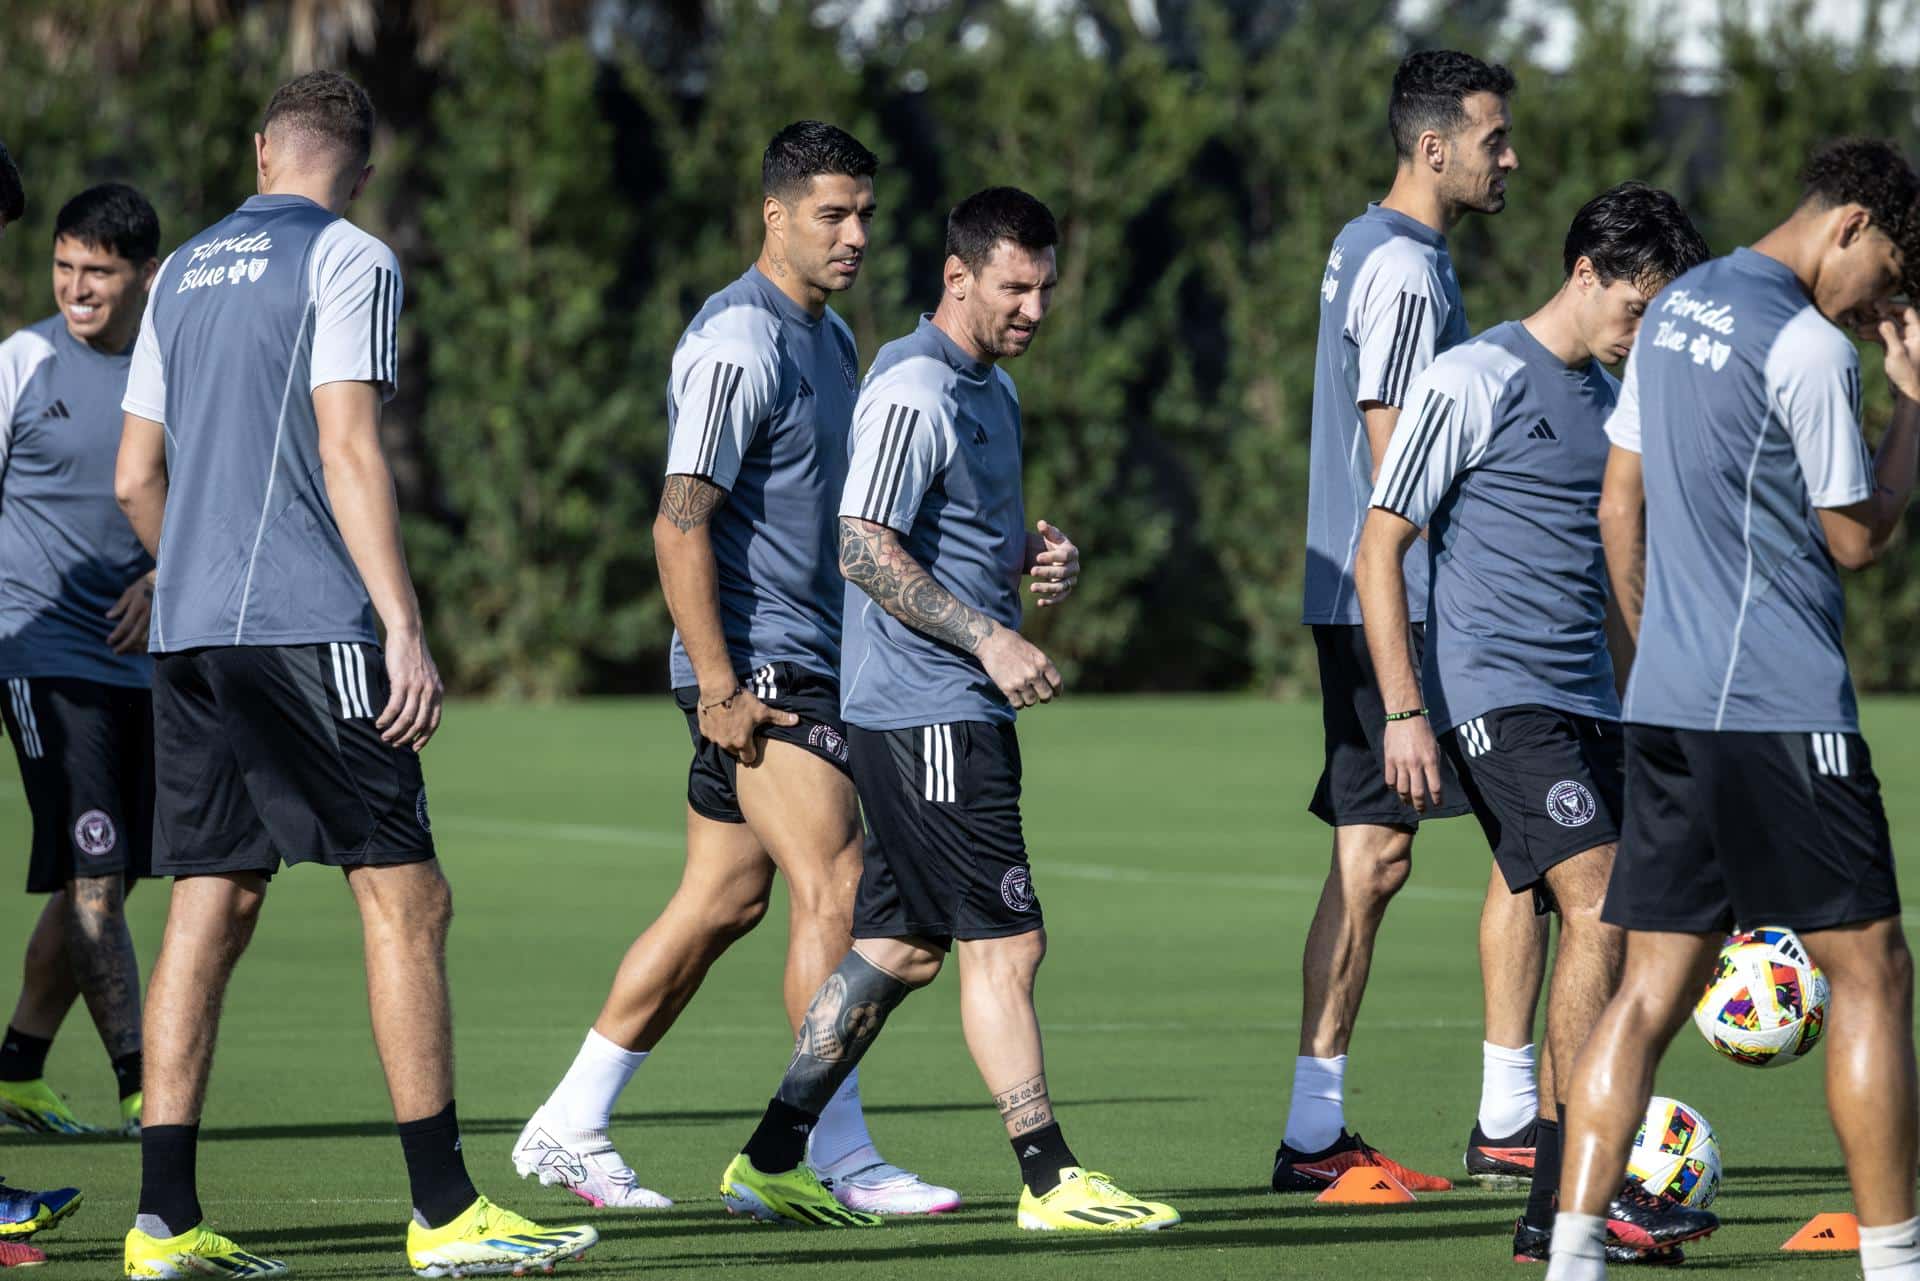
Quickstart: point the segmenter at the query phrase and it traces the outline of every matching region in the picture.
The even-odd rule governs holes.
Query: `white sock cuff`
[[[590,1027],[583,1042],[581,1052],[629,1069],[637,1069],[649,1055],[650,1051],[630,1051],[607,1038]]]
[[[1604,1238],[1606,1223],[1605,1217],[1561,1211],[1555,1215],[1551,1247],[1552,1255],[1564,1254],[1578,1258],[1604,1259]]]
[[[1904,1277],[1909,1267],[1920,1276],[1920,1215],[1901,1223],[1875,1227],[1862,1225],[1859,1229],[1861,1262],[1866,1275],[1878,1281],[1877,1274]]]
[[[1531,1043],[1515,1048],[1501,1046],[1491,1042],[1483,1041],[1483,1062],[1492,1062],[1516,1068],[1532,1069],[1536,1064],[1535,1045]]]

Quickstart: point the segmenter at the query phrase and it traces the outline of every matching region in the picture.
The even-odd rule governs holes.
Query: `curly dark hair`
[[[871,178],[877,170],[877,156],[844,130],[817,120],[801,120],[782,128],[770,141],[762,158],[763,193],[789,203],[805,193],[812,178],[821,175],[842,175],[855,178]]]
[[[373,104],[363,87],[342,73],[316,69],[282,85],[269,100],[263,119],[262,132],[270,132],[277,124],[302,134],[310,139],[340,149],[358,165],[364,165],[370,155],[376,120]]]
[[[952,209],[948,218],[946,245],[948,254],[960,258],[970,271],[978,273],[990,259],[996,246],[1005,240],[1033,252],[1052,247],[1060,240],[1056,222],[1048,207],[1032,195],[1013,187],[987,188],[964,199]]]
[[[0,225],[20,219],[25,213],[25,194],[20,174],[4,144],[0,142]]]
[[[1871,224],[1890,238],[1901,255],[1905,291],[1920,296],[1920,178],[1905,155],[1892,143],[1881,139],[1845,138],[1824,145],[1810,157],[1801,171],[1802,204],[1826,208],[1858,203],[1867,211]]]
[[[1590,199],[1575,215],[1563,245],[1563,266],[1570,277],[1580,257],[1587,257],[1604,284],[1625,279],[1650,295],[1712,255],[1710,249],[1674,196],[1642,181],[1626,181]]]
[[[1465,97],[1484,91],[1505,98],[1515,92],[1516,79],[1504,65],[1486,63],[1470,54],[1449,50],[1429,50],[1408,54],[1394,74],[1388,109],[1388,125],[1399,160],[1411,159],[1420,135],[1429,128],[1450,137],[1466,123]]]

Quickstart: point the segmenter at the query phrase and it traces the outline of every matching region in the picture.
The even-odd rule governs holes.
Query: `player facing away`
[[[1608,433],[1613,445],[1602,508],[1610,575],[1639,643],[1625,701],[1627,814],[1603,918],[1628,932],[1624,978],[1569,1073],[1562,1201],[1547,1275],[1555,1281],[1604,1277],[1604,1204],[1620,1180],[1659,1059],[1705,983],[1725,931],[1736,922],[1792,927],[1831,982],[1826,1090],[1859,1215],[1861,1263],[1868,1281],[1920,1281],[1920,1218],[1915,1217],[1916,1115],[1911,956],[1904,940],[1889,831],[1841,644],[1845,600],[1838,570],[1866,568],[1883,550],[1906,513],[1920,453],[1920,314],[1887,305],[1920,268],[1920,177],[1892,145],[1856,140],[1826,147],[1808,162],[1799,206],[1761,240],[1681,276],[1649,308],[1656,332],[1636,347]],[[1876,454],[1870,457],[1860,425],[1861,368],[1848,330],[1879,338],[1896,408]]]
[[[361,87],[335,72],[309,72],[278,89],[254,138],[259,194],[179,247],[160,269],[129,374],[116,486],[123,510],[158,564],[152,627],[156,769],[154,873],[176,877],[148,995],[143,1170],[136,1222],[125,1239],[125,1273],[137,1277],[282,1275],[286,1265],[251,1254],[204,1225],[195,1180],[197,1139],[223,994],[281,862],[340,867],[361,914],[372,1021],[412,1189],[407,1261],[420,1276],[547,1266],[596,1242],[592,1227],[545,1229],[480,1197],[465,1171],[453,1099],[451,1029],[443,951],[452,902],[431,838],[419,755],[440,723],[441,691],[403,554],[392,478],[378,439],[381,403],[394,390],[402,280],[392,250],[341,216],[369,181],[374,109]]]
[[[1439,801],[1445,760],[1483,828],[1506,887],[1561,921],[1546,1009],[1549,1055],[1569,1065],[1617,983],[1625,940],[1599,917],[1618,838],[1623,786],[1620,712],[1610,639],[1624,636],[1610,603],[1598,508],[1608,453],[1605,425],[1619,386],[1601,366],[1627,357],[1649,302],[1669,281],[1707,259],[1708,247],[1670,194],[1628,182],[1596,196],[1577,212],[1563,245],[1564,284],[1526,319],[1500,324],[1438,357],[1408,388],[1408,405],[1390,441],[1357,555],[1356,582],[1384,707],[1382,740],[1386,783],[1417,811]],[[1559,1170],[1559,1101],[1542,1098],[1527,1211],[1515,1226],[1515,1261],[1545,1261]],[[1654,1242],[1672,1263],[1697,1225],[1651,1193],[1630,1184],[1610,1208],[1623,1260],[1641,1254],[1627,1242]],[[1415,670],[1402,564],[1424,528],[1429,577],[1425,661]]]
[[[54,1035],[76,999],[84,999],[116,1076],[121,1106],[118,1130],[138,1134],[141,1099],[140,976],[123,906],[127,887],[148,870],[152,804],[151,663],[145,652],[154,565],[115,503],[113,478],[121,428],[120,402],[149,286],[158,267],[160,222],[148,201],[130,186],[108,184],[83,191],[59,210],[55,223],[52,276],[58,312],[0,342],[0,676],[7,688],[0,705],[34,821],[27,889],[48,898],[27,945],[21,993],[0,1046],[0,1116],[31,1130],[63,1134],[90,1133],[43,1078]]]
[[[1318,656],[1325,732],[1325,764],[1310,809],[1334,829],[1331,866],[1304,946],[1301,1029],[1288,1116],[1271,1181],[1275,1191],[1318,1191],[1356,1164],[1386,1165],[1415,1192],[1447,1189],[1450,1181],[1407,1169],[1376,1152],[1345,1128],[1344,1085],[1347,1052],[1367,980],[1375,939],[1389,902],[1410,873],[1414,833],[1421,820],[1466,813],[1466,800],[1448,775],[1439,804],[1417,812],[1384,784],[1381,755],[1382,702],[1365,641],[1351,570],[1375,477],[1413,379],[1441,352],[1466,339],[1470,331],[1445,236],[1468,213],[1496,214],[1505,206],[1505,182],[1517,165],[1507,101],[1515,83],[1509,71],[1455,51],[1410,54],[1395,74],[1387,115],[1398,164],[1388,195],[1345,226],[1332,247],[1322,287],[1313,408],[1304,622],[1312,627]],[[1486,1007],[1482,1099],[1466,1157],[1470,1175],[1510,1179],[1530,1172],[1536,1106],[1532,1027],[1544,966],[1544,925],[1492,876],[1479,931]],[[1426,560],[1413,554],[1405,567],[1416,663],[1426,614]]]
[[[1180,1218],[1170,1207],[1140,1201],[1082,1166],[1065,1143],[1050,1102],[1032,991],[1046,941],[1021,828],[1016,710],[1053,700],[1062,686],[1052,662],[1019,634],[1021,575],[1043,606],[1064,601],[1078,580],[1079,553],[1067,536],[1043,520],[1027,532],[1022,494],[1022,427],[1015,385],[1000,365],[1027,352],[1052,301],[1058,232],[1047,207],[1025,192],[1002,186],[968,196],[949,214],[942,300],[911,334],[881,349],[855,410],[851,463],[840,505],[840,569],[848,581],[841,686],[852,768],[869,828],[850,950],[814,996],[798,1034],[794,1056],[758,1127],[722,1176],[721,1194],[732,1212],[822,1226],[874,1226],[879,1218],[845,1210],[802,1161],[806,1140],[828,1102],[908,992],[933,980],[951,948],[960,955],[962,1027],[976,1064],[998,1105],[1023,1176],[1018,1221],[1023,1228],[1104,1230],[1171,1226]]]
[[[668,393],[668,474],[653,531],[662,587],[676,625],[670,675],[693,742],[686,811],[687,853],[682,882],[658,918],[630,948],[571,1068],[523,1130],[512,1153],[516,1169],[604,1206],[665,1206],[667,1199],[640,1186],[608,1135],[612,1107],[632,1076],[692,999],[712,964],[765,915],[776,870],[787,879],[791,911],[784,991],[790,1024],[798,1030],[809,999],[847,951],[859,872],[861,827],[840,713],[839,670],[843,593],[834,541],[859,369],[852,331],[826,304],[857,281],[874,211],[875,156],[846,132],[818,121],[800,121],[777,133],[762,157],[764,245],[755,265],[704,303],[675,350]],[[960,1196],[882,1160],[866,1127],[855,1077],[849,1076],[819,1120],[807,1155],[823,1182],[852,1209],[897,1215],[956,1209]]]

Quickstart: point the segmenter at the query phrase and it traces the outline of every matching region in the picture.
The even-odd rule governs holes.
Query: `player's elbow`
[[[1858,538],[1847,537],[1837,540],[1829,539],[1829,554],[1837,566],[1848,571],[1860,571],[1869,568],[1877,561],[1882,547],[1877,545],[1868,537],[1862,536]]]

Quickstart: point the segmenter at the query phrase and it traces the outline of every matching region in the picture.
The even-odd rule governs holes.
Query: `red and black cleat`
[[[1470,1135],[1463,1162],[1469,1178],[1483,1187],[1506,1188],[1525,1186],[1531,1182],[1535,1160],[1536,1122],[1532,1122],[1513,1135],[1498,1140],[1486,1136],[1476,1121]]]
[[[1629,1178],[1620,1192],[1607,1207],[1608,1242],[1646,1251],[1660,1250],[1709,1236],[1720,1227],[1718,1217],[1707,1211],[1694,1209],[1650,1191],[1636,1180]]]
[[[1604,1248],[1606,1262],[1616,1265],[1675,1266],[1684,1262],[1684,1254],[1679,1245],[1651,1251],[1638,1250],[1615,1242],[1610,1238]],[[1552,1228],[1536,1227],[1527,1223],[1524,1216],[1516,1221],[1513,1240],[1513,1260],[1517,1263],[1548,1263]]]
[[[1277,1192],[1321,1192],[1350,1169],[1361,1166],[1384,1168],[1410,1192],[1421,1193],[1450,1190],[1453,1184],[1447,1179],[1415,1171],[1391,1159],[1365,1143],[1358,1134],[1343,1130],[1334,1142],[1318,1153],[1303,1153],[1284,1144],[1276,1152],[1271,1186]]]

